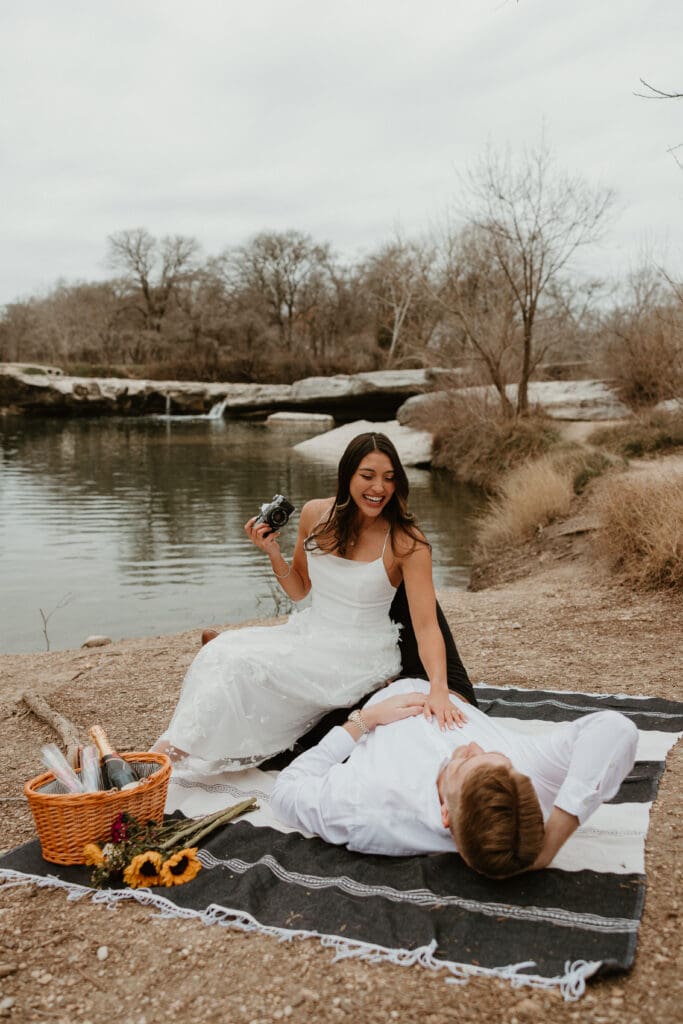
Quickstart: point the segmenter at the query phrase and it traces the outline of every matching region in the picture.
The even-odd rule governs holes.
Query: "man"
[[[601,803],[614,796],[634,763],[637,735],[635,725],[618,712],[602,711],[554,727],[541,736],[519,734],[451,694],[465,722],[457,729],[443,732],[422,713],[430,684],[420,679],[400,679],[371,697],[362,710],[353,712],[344,726],[335,726],[315,747],[299,756],[278,778],[271,797],[273,812],[284,822],[361,853],[407,855],[457,850],[470,867],[494,879],[548,866],[562,845]]]

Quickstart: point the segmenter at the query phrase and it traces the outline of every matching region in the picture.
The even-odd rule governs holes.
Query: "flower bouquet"
[[[192,880],[203,867],[197,855],[200,841],[236,817],[257,807],[254,797],[199,819],[174,819],[159,823],[151,819],[143,824],[126,812],[119,813],[112,823],[110,839],[102,844],[88,843],[83,850],[84,864],[94,867],[90,883],[97,888],[119,874],[124,883],[132,888],[179,885]]]

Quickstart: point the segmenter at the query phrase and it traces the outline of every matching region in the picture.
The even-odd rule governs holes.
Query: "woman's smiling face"
[[[361,513],[365,516],[373,518],[378,517],[391,499],[395,491],[394,470],[391,460],[386,454],[378,451],[372,451],[362,459],[351,479],[349,487],[350,495]]]

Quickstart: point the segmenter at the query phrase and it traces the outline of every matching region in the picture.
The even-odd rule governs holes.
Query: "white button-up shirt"
[[[299,756],[279,776],[271,796],[271,807],[279,820],[355,851],[389,855],[407,855],[455,850],[452,835],[442,824],[436,780],[444,761],[458,746],[475,741],[487,752],[499,752],[509,756],[515,769],[530,777],[546,820],[554,805],[573,815],[583,824],[598,806],[615,795],[634,762],[638,729],[618,712],[606,711],[589,714],[571,723],[558,724],[539,736],[521,735],[451,694],[449,699],[461,708],[469,720],[461,727],[441,733],[435,718],[430,723],[421,715],[376,728],[356,742],[345,728],[334,727],[317,746]],[[373,696],[367,703],[373,704],[397,693],[429,692],[429,683],[420,679],[400,679]]]

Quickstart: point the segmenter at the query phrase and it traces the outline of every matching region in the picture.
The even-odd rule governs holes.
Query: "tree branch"
[[[52,709],[48,703],[40,695],[27,691],[20,697],[30,710],[41,720],[45,722],[57,733],[66,749],[66,758],[73,767],[77,767],[78,750],[81,743],[76,726],[68,719]]]

